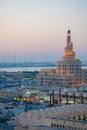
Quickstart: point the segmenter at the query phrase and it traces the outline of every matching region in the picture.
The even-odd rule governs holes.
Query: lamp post
[[[66,92],[66,104],[68,104],[68,92]]]
[[[59,90],[59,104],[61,107],[61,87]]]
[[[52,98],[52,94],[50,92],[50,106],[52,104],[51,100]]]
[[[55,104],[55,100],[54,89],[52,92],[52,104]]]
[[[83,105],[83,93],[81,91],[81,102]]]
[[[74,91],[73,99],[74,101],[74,105],[76,102],[76,96]]]

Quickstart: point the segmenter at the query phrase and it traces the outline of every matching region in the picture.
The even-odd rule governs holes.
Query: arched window
[[[75,116],[73,116],[73,120],[75,120]]]
[[[53,123],[51,123],[52,128],[53,127]]]
[[[56,127],[56,124],[54,122],[54,127]]]
[[[78,116],[78,120],[81,120],[81,118],[79,114]]]
[[[58,123],[57,126],[58,127],[59,127]]]
[[[65,128],[64,124],[63,127],[64,128]]]
[[[85,121],[86,120],[85,113],[83,116],[83,121]]]
[[[71,129],[71,126],[69,126],[69,129]]]

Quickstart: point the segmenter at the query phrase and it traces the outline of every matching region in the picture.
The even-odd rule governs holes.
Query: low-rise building
[[[87,130],[87,119],[86,121],[87,115],[87,105],[83,104],[84,105],[80,104],[75,104],[77,105],[66,105],[66,108],[65,105],[61,106],[52,107],[48,107],[44,109],[37,110],[33,110],[26,112],[20,114],[15,116],[12,120],[11,123],[14,124],[15,128],[15,130],[46,130],[50,129],[55,130],[58,128],[65,128],[66,130],[70,129],[77,130]]]

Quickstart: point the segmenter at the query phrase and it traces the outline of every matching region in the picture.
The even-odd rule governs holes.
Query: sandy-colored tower
[[[75,52],[73,50],[73,43],[71,41],[71,31],[69,29],[67,32],[67,46],[65,48],[65,52],[63,57],[62,60],[75,60]]]
[[[75,52],[73,50],[73,43],[71,41],[71,32],[69,29],[67,32],[67,39],[66,46],[64,50],[64,54],[62,58],[62,60],[56,62],[56,68],[54,69],[46,69],[40,70],[42,71],[38,74],[37,79],[37,85],[40,86],[69,86],[67,85],[72,86],[82,86],[86,84],[87,84],[87,71],[86,69],[82,69],[82,64],[80,60],[75,58]]]

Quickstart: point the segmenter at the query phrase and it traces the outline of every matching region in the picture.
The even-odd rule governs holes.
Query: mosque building
[[[82,66],[82,64],[80,60],[75,58],[75,52],[73,50],[73,43],[71,41],[71,32],[69,29],[67,32],[67,44],[65,48],[64,56],[63,56],[61,61],[57,61],[56,64],[56,68],[54,69],[41,69],[41,70],[37,76],[37,85],[40,86],[83,86],[87,84],[87,69],[83,69]]]

